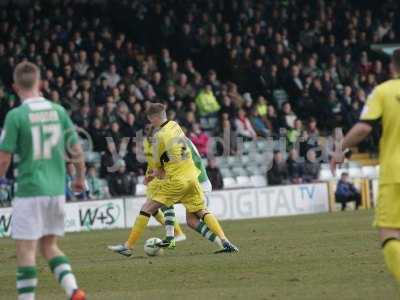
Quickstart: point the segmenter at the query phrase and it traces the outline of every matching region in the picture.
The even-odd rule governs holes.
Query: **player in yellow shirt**
[[[361,114],[360,120],[347,134],[333,156],[332,163],[333,168],[338,163],[343,162],[344,155],[342,149],[347,149],[356,145],[368,136],[374,125],[381,121],[382,131],[382,135],[380,139],[380,151],[379,155],[380,167],[379,188],[378,203],[375,212],[375,218],[374,225],[378,228],[384,256],[388,269],[394,276],[398,283],[400,283],[400,201],[399,197],[400,193],[400,79],[396,78],[385,82],[376,87],[368,98],[365,106]],[[392,60],[392,65],[396,74],[400,76],[400,48],[393,53]]]
[[[144,230],[148,223],[150,216],[162,207],[169,207],[178,202],[182,203],[187,210],[187,214],[202,219],[212,232],[216,234],[221,240],[224,248],[218,252],[238,252],[238,248],[231,243],[226,237],[218,221],[214,215],[207,211],[204,201],[204,195],[198,181],[199,170],[197,170],[191,157],[191,153],[186,144],[186,138],[181,128],[176,122],[167,120],[164,104],[154,103],[149,108],[147,112],[148,118],[154,127],[159,129],[155,136],[153,147],[153,154],[156,170],[155,177],[148,186],[147,195],[148,200],[142,207],[140,214],[136,219],[127,242],[123,245],[119,245],[110,247],[113,251],[129,257],[132,253],[132,249]]]
[[[174,236],[176,242],[182,241],[186,239],[186,237],[183,233],[179,225],[176,221],[174,208],[169,208],[160,209],[153,215],[161,225],[166,225],[166,237],[167,243],[162,243],[170,248],[175,248],[175,242],[171,241]],[[143,148],[147,163],[147,168],[145,180],[145,184],[150,185],[150,189],[152,187],[151,182],[154,178],[153,171],[155,167],[152,148],[153,132],[155,131],[151,125],[146,128],[146,136],[143,142]],[[206,239],[217,245],[218,248],[223,248],[221,239],[209,230],[207,225],[197,217],[189,214],[187,217],[187,225]],[[205,194],[210,192],[212,188],[211,183],[208,178],[204,165],[198,152],[192,142],[189,139],[187,142],[192,154],[192,158],[196,167],[201,173],[198,177],[198,180]]]
[[[165,226],[166,230],[166,238],[170,239],[174,238],[176,242],[187,240],[178,222],[175,221],[175,212],[173,206],[171,207],[166,207],[163,209],[159,209],[152,215],[160,224]],[[148,184],[154,179],[153,172],[155,165],[153,158],[152,143],[151,141],[153,132],[153,128],[149,125],[146,129],[146,136],[143,141],[143,148],[144,154],[146,158],[147,164],[147,168],[145,176],[145,184]]]

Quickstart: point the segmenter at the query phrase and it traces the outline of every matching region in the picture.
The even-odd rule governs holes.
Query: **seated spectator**
[[[232,101],[236,107],[240,107],[244,104],[244,100],[243,98],[238,91],[237,85],[235,83],[229,82],[228,81],[227,87],[228,89],[227,94]]]
[[[267,117],[268,109],[268,105],[267,101],[264,96],[259,96],[257,99],[255,107],[258,113],[261,118],[266,119]]]
[[[314,150],[310,149],[307,154],[307,159],[304,165],[303,180],[305,182],[314,182],[318,180],[321,167],[321,165],[318,161],[316,157],[316,153]]]
[[[289,102],[285,102],[282,107],[282,113],[280,119],[280,127],[283,128],[289,129],[294,128],[294,123],[297,118],[296,114],[293,111],[290,103]]]
[[[358,209],[361,204],[361,197],[360,193],[355,187],[349,180],[349,176],[348,173],[344,172],[341,176],[340,180],[338,181],[336,190],[335,194],[336,202],[340,203],[341,205],[341,209],[343,212],[346,208],[348,202],[355,202],[355,206],[356,210]]]
[[[279,119],[276,112],[275,107],[272,105],[268,105],[267,114],[267,119],[269,126],[268,126],[270,130],[274,135],[278,135],[280,130],[280,124]]]
[[[302,178],[304,171],[304,164],[300,158],[299,159],[298,151],[294,148],[292,148],[289,152],[288,158],[286,164],[287,162],[287,165],[290,181],[295,184],[298,184],[302,182]]]
[[[108,176],[112,173],[115,166],[116,161],[118,158],[118,154],[117,147],[115,143],[116,142],[107,142],[106,145],[106,150],[101,156],[100,177],[103,178],[108,178]]]
[[[180,100],[181,99],[186,99],[190,97],[194,97],[195,96],[195,92],[193,88],[189,82],[188,83],[188,78],[186,74],[185,73],[181,73],[179,76],[179,81],[176,87],[176,93]]]
[[[135,195],[136,191],[136,178],[130,174],[126,172],[126,166],[123,160],[121,160],[117,163],[118,167],[117,172],[113,173],[110,177],[108,181],[109,185],[109,189],[111,196],[115,197],[122,196],[131,196]]]
[[[185,118],[180,120],[180,122],[181,126],[186,128],[188,130],[192,130],[193,126],[196,122],[196,120],[195,113],[193,111],[190,111],[186,112]]]
[[[108,87],[111,88],[115,87],[121,79],[121,77],[117,72],[117,67],[115,64],[111,64],[108,71],[104,72],[100,75],[101,78],[106,80],[107,84]]]
[[[238,136],[244,138],[244,140],[250,140],[254,139],[258,136],[257,135],[250,121],[246,115],[246,112],[242,109],[240,109],[237,117],[235,120],[236,131]]]
[[[121,132],[119,123],[116,121],[115,121],[111,123],[109,133],[108,131],[108,136],[111,137],[112,141],[117,145],[118,148],[118,145],[119,147],[123,137],[123,133]]]
[[[202,157],[206,157],[208,153],[208,145],[209,137],[206,132],[203,131],[198,123],[195,123],[192,130],[190,131],[189,136],[190,139],[196,147]]]
[[[137,152],[137,145],[134,143],[132,143],[124,159],[126,164],[126,168],[129,173],[133,173],[138,176],[142,175],[145,173],[146,167],[146,163],[144,157],[138,157]]]
[[[300,119],[296,119],[294,123],[294,127],[288,130],[287,135],[287,139],[289,143],[290,146],[293,146],[299,139],[301,135],[303,129],[303,125],[301,120]]]
[[[91,166],[88,168],[87,175],[87,180],[89,192],[89,199],[99,199],[102,197],[101,184],[99,177],[97,175],[97,171],[95,166]]]
[[[319,131],[317,127],[317,122],[316,118],[312,117],[311,117],[308,122],[307,127],[307,131],[309,138],[313,138],[318,139],[319,137]]]
[[[196,103],[199,113],[202,117],[213,116],[220,110],[220,106],[216,98],[213,93],[211,84],[207,84],[204,89],[202,89],[195,99]]]
[[[283,154],[279,151],[275,151],[274,154],[273,158],[272,167],[267,172],[267,179],[268,185],[278,185],[287,184],[289,181],[289,174],[287,165],[283,158]]]
[[[92,125],[89,130],[89,133],[93,143],[93,151],[100,152],[102,152],[106,150],[106,137],[108,132],[103,127],[103,125],[100,119],[96,118],[92,121]]]
[[[213,158],[208,160],[208,164],[206,168],[206,171],[212,185],[213,190],[219,190],[223,189],[223,177],[218,166],[215,158]]]
[[[229,115],[231,119],[235,117],[237,109],[229,96],[225,95],[224,97],[223,95],[223,102],[222,100],[221,110],[219,111],[220,115],[224,114],[225,113]]]
[[[259,111],[255,108],[254,108],[250,117],[250,121],[254,129],[258,136],[265,137],[269,136],[269,129],[268,129],[266,124],[259,114]]]

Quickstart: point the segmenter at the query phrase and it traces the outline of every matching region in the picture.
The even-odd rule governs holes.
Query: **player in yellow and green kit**
[[[167,228],[167,226],[174,227],[175,239],[178,242],[187,238],[186,237],[181,230],[181,229],[175,218],[175,213],[172,206],[172,208],[159,209],[153,216],[157,219],[159,223],[166,226],[166,240],[171,240],[174,235],[172,231],[173,228]],[[206,198],[208,193],[212,191],[212,185],[207,175],[205,167],[201,157],[195,145],[187,138],[187,144],[191,152],[194,163],[196,167],[200,172],[198,180],[201,185]],[[206,224],[196,217],[196,218],[188,214],[187,221],[188,226],[190,227],[200,234],[205,238],[214,243],[220,248],[222,248],[222,242],[219,237],[212,233]],[[152,144],[151,139],[152,141],[153,130],[150,125],[147,129],[147,133],[143,143],[144,152],[148,166],[147,167],[145,183],[149,183],[154,177],[152,173],[155,166],[153,158]],[[167,225],[168,217],[170,222]]]
[[[166,230],[166,238],[171,240],[174,239],[178,242],[186,240],[186,237],[182,231],[178,222],[175,221],[175,212],[173,206],[171,207],[166,207],[162,209],[157,210],[153,215],[160,224],[165,226]],[[146,127],[146,136],[143,142],[143,149],[147,164],[147,168],[145,176],[145,185],[149,184],[154,178],[153,173],[155,166],[152,153],[152,138],[153,130],[151,126]]]
[[[58,247],[56,237],[64,235],[64,216],[66,172],[65,167],[65,150],[69,148],[77,173],[73,186],[77,192],[84,190],[85,167],[83,155],[74,126],[64,108],[41,97],[39,89],[40,83],[40,72],[37,66],[28,62],[19,63],[14,72],[14,87],[22,102],[20,106],[13,109],[7,114],[4,127],[0,139],[0,180],[3,180],[12,158],[17,161],[16,194],[12,206],[11,236],[16,241],[17,275],[17,284],[18,300],[34,300],[37,283],[36,253],[38,246],[43,257],[48,261],[49,266],[55,277],[66,293],[69,299],[76,300],[86,300],[86,294],[79,289],[68,259]]]
[[[360,120],[347,134],[343,139],[341,147],[337,147],[332,159],[333,167],[338,163],[342,162],[344,157],[342,149],[346,149],[356,145],[368,136],[375,124],[382,126],[382,135],[380,139],[380,151],[379,156],[380,166],[379,189],[378,201],[375,213],[375,218],[374,225],[378,228],[384,256],[388,268],[400,285],[400,183],[400,79],[396,78],[385,82],[376,87],[368,98],[365,106],[361,114]],[[392,58],[392,65],[397,76],[400,76],[400,48],[394,51]]]
[[[132,249],[144,230],[148,223],[149,217],[161,207],[168,207],[179,202],[185,206],[188,216],[195,217],[203,220],[210,230],[220,238],[222,242],[223,248],[220,252],[238,252],[238,248],[231,243],[226,237],[224,232],[215,216],[207,210],[204,201],[204,195],[198,180],[199,173],[192,159],[191,152],[188,148],[187,143],[187,139],[179,125],[176,122],[167,120],[164,104],[154,103],[148,109],[147,114],[150,121],[155,128],[159,129],[155,135],[153,147],[153,155],[156,169],[155,176],[148,188],[147,193],[147,201],[142,207],[140,214],[136,219],[127,242],[123,245],[117,245],[109,248],[113,251],[129,257],[132,253]]]

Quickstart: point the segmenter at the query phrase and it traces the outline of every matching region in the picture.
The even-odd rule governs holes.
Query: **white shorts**
[[[51,235],[64,236],[65,195],[60,196],[51,196],[29,197],[15,198],[12,204],[11,237],[16,240],[37,240],[44,236]]]
[[[212,190],[212,185],[210,181],[208,180],[203,182],[202,181],[201,186],[202,188],[204,193],[207,194],[205,193],[210,193]]]
[[[212,191],[212,185],[210,181],[208,180],[203,182],[202,181],[201,185],[204,195],[206,206],[210,205],[209,204],[209,198],[210,194]]]

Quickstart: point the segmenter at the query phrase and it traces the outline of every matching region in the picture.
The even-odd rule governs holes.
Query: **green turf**
[[[81,286],[86,289],[91,299],[97,300],[106,299],[118,300],[139,299],[296,299],[383,299],[396,299],[395,285],[385,268],[374,229],[371,228],[372,212],[355,212],[224,222],[223,227],[232,240],[240,246],[241,253],[234,255],[217,255],[211,254],[215,249],[212,244],[202,239],[197,233],[184,229],[189,238],[187,242],[179,243],[176,250],[170,250],[162,257],[147,258],[142,249],[144,238],[142,239],[133,258],[121,257],[106,250],[106,245],[126,240],[128,230],[101,231],[70,234],[60,244],[72,261],[74,270]],[[4,238],[0,243],[0,299],[15,299],[15,259],[13,242]],[[66,299],[49,273],[46,264],[41,260],[39,264],[39,278],[38,299]],[[151,228],[146,231],[145,238],[162,235],[161,228]]]

